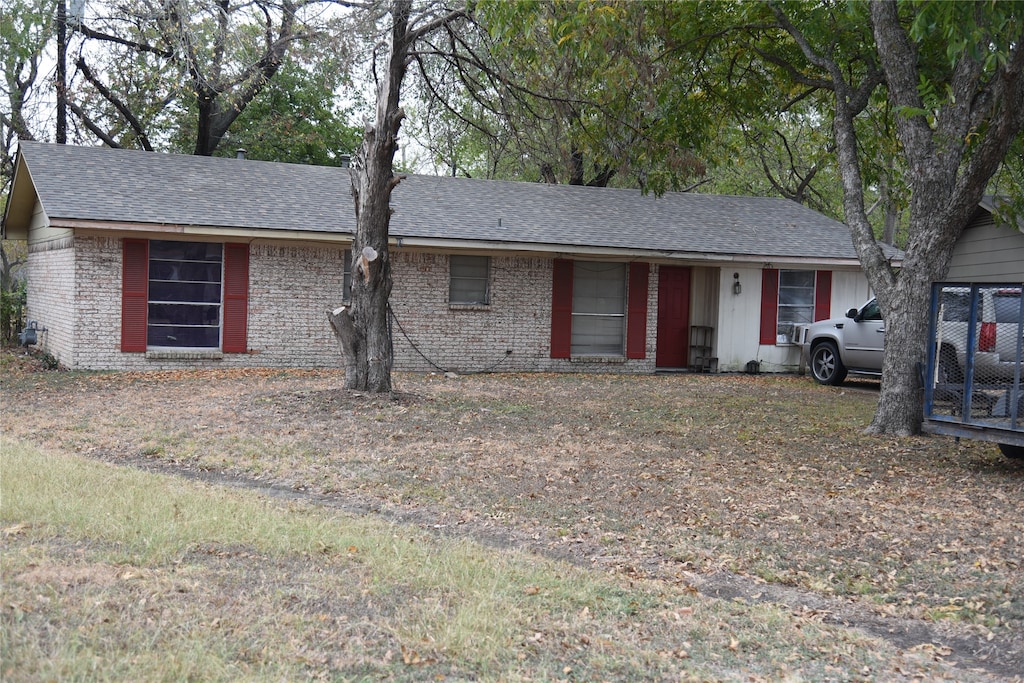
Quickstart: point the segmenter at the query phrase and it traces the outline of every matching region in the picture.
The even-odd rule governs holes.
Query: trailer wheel
[[[999,443],[998,446],[1004,455],[1009,458],[1019,459],[1024,458],[1024,446],[1012,444]]]

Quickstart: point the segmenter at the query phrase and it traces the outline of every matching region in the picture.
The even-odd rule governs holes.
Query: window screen
[[[624,352],[626,300],[626,264],[616,263],[600,263],[575,261],[573,273],[573,298],[571,355],[594,355],[621,356]]]
[[[484,256],[450,256],[449,261],[450,273],[449,304],[476,304],[483,305],[489,303],[489,273],[490,257]]]
[[[147,342],[148,346],[165,347],[216,348],[220,346],[223,248],[222,244],[166,241],[154,241],[149,244],[149,281]]]
[[[808,325],[814,322],[815,288],[815,271],[791,270],[780,270],[779,277],[779,288],[777,322],[777,334],[779,338],[784,337],[788,342],[794,339],[796,325]]]

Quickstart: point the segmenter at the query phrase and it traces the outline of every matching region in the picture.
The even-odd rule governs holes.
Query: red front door
[[[659,271],[659,281],[656,364],[658,368],[683,368],[688,366],[688,343],[690,280],[690,268],[660,266]]]

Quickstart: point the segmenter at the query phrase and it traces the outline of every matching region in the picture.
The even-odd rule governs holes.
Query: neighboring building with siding
[[[993,198],[985,197],[955,245],[946,280],[962,282],[1024,282],[1024,225],[1014,226],[997,223],[994,213],[995,207]]]
[[[647,372],[663,369],[741,371],[756,360],[764,371],[791,371],[799,366],[800,348],[792,339],[799,326],[860,304],[871,296],[845,225],[783,199],[669,193],[659,198],[629,190],[410,175],[393,194],[390,249],[395,283],[391,299],[396,370]],[[22,142],[3,228],[8,238],[29,240],[28,315],[41,326],[40,346],[69,368],[140,370],[184,367],[340,367],[340,352],[325,315],[346,299],[354,222],[347,169]]]

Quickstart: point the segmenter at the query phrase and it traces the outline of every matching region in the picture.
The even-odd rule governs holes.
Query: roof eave
[[[759,264],[764,268],[780,264],[837,267],[860,267],[857,258],[796,256],[777,254],[722,253],[702,251],[645,249],[550,243],[541,243],[420,237],[391,234],[389,240],[390,245],[398,249],[409,248],[445,251],[469,251],[514,254],[531,254],[547,256],[586,257],[597,259],[638,259],[682,263],[716,263]],[[242,228],[227,226],[186,225],[161,223],[130,223],[109,221],[55,219],[50,223],[54,227],[103,232],[140,232],[197,237],[212,237],[242,241],[264,240],[293,242],[298,241],[341,244],[346,245],[352,242],[353,234],[339,231],[289,230],[266,228]]]
[[[26,240],[28,236],[28,231],[38,198],[29,170],[19,149],[16,159],[11,189],[2,219],[2,228],[0,234],[3,239],[16,240]]]

